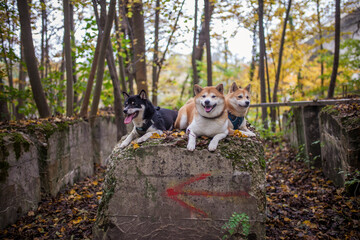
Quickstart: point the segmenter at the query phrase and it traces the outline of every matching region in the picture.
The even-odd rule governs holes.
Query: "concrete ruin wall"
[[[95,135],[98,140],[94,143],[92,135],[92,131],[89,122],[81,121],[52,129],[45,139],[41,139],[36,135],[31,133],[27,134],[20,133],[3,134],[0,139],[0,213],[0,229],[14,222],[21,216],[30,210],[35,209],[41,199],[40,192],[54,196],[65,186],[93,174],[94,170],[94,163],[104,163],[106,158],[111,152],[116,143],[116,128],[115,123],[110,119],[113,117],[103,117],[96,120],[98,124],[92,129],[96,132],[101,132],[101,135]]]
[[[292,145],[300,150],[303,145],[303,150],[310,160],[313,160],[311,164],[318,167],[322,167],[324,174],[335,183],[336,186],[343,187],[345,183],[347,175],[351,173],[351,169],[360,169],[360,123],[357,116],[350,115],[350,116],[339,114],[335,107],[330,105],[325,107],[321,106],[315,106],[293,107],[290,112],[284,113],[283,118],[283,124],[286,136]]]
[[[103,197],[100,204],[96,223],[93,231],[94,239],[209,239],[220,239],[224,234],[221,228],[234,212],[240,214],[244,213],[249,216],[251,225],[249,239],[265,239],[265,215],[266,203],[264,150],[260,141],[253,138],[238,138],[229,136],[224,140],[220,142],[217,150],[212,153],[206,149],[207,143],[203,146],[198,146],[194,152],[189,152],[186,148],[186,140],[151,139],[136,149],[131,145],[123,150],[115,147],[108,165],[105,181]]]
[[[285,136],[289,139],[291,145],[296,148],[303,150],[305,156],[309,159],[309,163],[314,166],[321,167],[321,154],[320,141],[319,113],[322,107],[323,106],[303,106],[301,107],[294,107],[288,112],[284,113],[283,118],[283,123]]]
[[[324,108],[320,115],[320,121],[321,141],[322,145],[321,152],[321,157],[324,174],[334,182],[338,186],[344,186],[347,175],[354,169],[360,169],[360,121],[355,119],[339,116],[335,109],[329,108]]]
[[[10,134],[1,140],[0,162],[1,166],[0,173],[0,228],[3,228],[7,225],[13,223],[24,214],[31,209],[35,209],[38,203],[41,199],[40,192],[40,183],[39,166],[38,162],[39,154],[38,150],[35,144],[26,136]],[[13,139],[15,137],[26,138],[28,144],[23,144]]]

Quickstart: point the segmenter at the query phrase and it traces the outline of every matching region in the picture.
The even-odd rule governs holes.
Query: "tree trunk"
[[[320,46],[320,69],[321,67],[320,71],[321,87],[321,91],[320,89],[321,96],[324,96],[324,69],[323,52],[323,44],[321,41]],[[319,35],[319,40],[322,41],[323,36],[322,32],[322,28],[320,10],[320,0],[316,0],[316,1],[317,19]]]
[[[252,54],[251,65],[250,63],[249,78],[250,82],[253,81],[254,73],[255,69],[256,57],[257,51],[256,53],[257,47],[257,32],[256,34],[257,24],[258,24],[257,21],[255,21],[253,31],[253,39]]]
[[[206,44],[207,62],[207,86],[211,86],[213,85],[212,80],[212,65],[211,52],[210,33],[210,4],[209,0],[204,0],[205,10],[204,8],[205,16],[205,26],[206,40]]]
[[[126,83],[125,69],[123,56],[122,55],[122,48],[123,50],[122,42],[122,38],[124,38],[125,34],[125,32],[123,28],[119,29],[119,22],[117,17],[115,14],[115,29],[117,38],[118,52],[117,54],[119,63],[119,70],[121,87],[121,91],[123,92],[127,92]]]
[[[72,77],[74,86],[75,85],[77,81],[76,70],[76,54],[75,47],[76,49],[75,36],[74,15],[74,6],[72,2],[70,2],[70,29],[71,55],[71,60],[72,70],[73,75]],[[74,109],[75,109],[78,103],[78,95],[74,88],[74,97],[73,101]]]
[[[98,25],[98,29],[99,29],[98,33],[98,37],[95,50],[94,57],[91,68],[89,76],[87,83],[86,89],[83,100],[80,112],[80,117],[87,117],[88,113],[88,108],[91,94],[93,86],[96,70],[98,64],[99,54],[101,42],[101,38],[102,32],[101,32],[99,24]],[[93,5],[95,16],[97,20],[97,22],[99,22],[99,18],[97,10],[97,1],[93,0]]]
[[[278,62],[276,76],[273,92],[273,102],[277,102],[277,94],[280,77],[282,62],[282,57],[285,39],[287,22],[288,22],[291,5],[292,4],[292,0],[289,0],[285,18],[284,21],[283,28],[280,45]]]
[[[264,43],[264,38],[263,17],[263,9],[264,5],[263,0],[259,0],[259,7],[258,11],[259,17],[259,35],[260,49],[259,70],[260,85],[261,95],[261,103],[266,103],[266,87],[265,80],[264,63],[265,47],[263,43]],[[265,129],[269,128],[268,127],[267,118],[267,111],[266,107],[262,107],[262,122]]]
[[[125,35],[129,37],[128,38],[130,41],[130,47],[125,50],[127,50],[126,59],[125,59],[128,64],[125,65],[125,74],[128,78],[128,85],[129,95],[133,95],[134,93],[134,88],[133,84],[136,70],[135,67],[134,46],[134,42],[133,25],[131,20],[128,16],[129,8],[130,5],[127,4],[127,0],[120,0],[119,3],[120,14],[122,15],[124,27]]]
[[[97,73],[96,78],[96,82],[91,109],[90,116],[90,122],[92,125],[94,121],[97,114],[100,98],[102,86],[104,72],[105,66],[105,60],[107,48],[110,38],[110,34],[115,13],[115,9],[114,4],[116,4],[116,0],[111,0],[109,8],[109,12],[105,26],[104,33],[103,31],[101,42],[99,56]]]
[[[273,92],[273,102],[277,102],[277,95],[278,87],[280,79],[281,70],[282,62],[282,57],[284,44],[285,42],[286,28],[289,17],[290,10],[291,8],[292,0],[289,0],[284,21],[283,28],[280,45],[278,62],[276,74],[276,77]],[[275,132],[276,112],[276,108],[271,108],[271,116],[272,128],[273,132]]]
[[[70,30],[71,32],[70,5],[70,1],[68,0],[63,0],[64,16],[64,36],[65,56],[66,74],[67,78],[66,83],[67,81],[66,90],[66,115],[68,116],[72,116],[73,114],[73,96],[74,98],[73,89],[73,75],[72,70],[73,70],[72,66],[71,47]]]
[[[2,60],[4,61],[6,73],[8,81],[9,86],[11,90],[14,88],[13,79],[13,61],[12,61],[14,57],[12,56],[11,51],[13,48],[14,37],[12,36],[4,36],[3,34],[3,30],[0,30],[1,41],[3,52]],[[8,11],[6,11],[5,15],[7,15],[5,19],[7,23],[8,27],[7,31],[14,31],[14,25],[12,30],[10,16]],[[16,116],[16,111],[14,103],[10,100],[10,107],[11,105],[10,112],[10,118],[12,114]],[[8,41],[8,46],[5,45],[5,39],[9,40]]]
[[[201,29],[199,33],[199,38],[195,53],[195,59],[199,61],[201,61],[202,60],[204,47],[206,43],[206,30],[205,21],[202,21],[201,25]],[[214,9],[214,5],[212,4],[210,4],[210,20],[212,15]]]
[[[46,12],[46,6],[44,0],[40,0],[41,14],[41,26],[42,24],[41,33],[41,49],[40,68],[40,75],[41,79],[44,79],[45,60],[45,32]]]
[[[340,20],[341,22],[340,15],[340,7],[341,3],[340,0],[336,0],[335,22],[335,44],[334,53],[333,68],[330,82],[328,92],[327,98],[333,98],[335,89],[337,73],[338,71],[339,61],[340,41]]]
[[[19,82],[18,86],[19,92],[23,92],[25,88],[25,75],[24,62],[24,58],[23,41],[20,35],[20,53],[19,72]],[[18,100],[18,104],[16,108],[16,112],[17,114],[16,118],[19,119],[24,119],[24,114],[18,112],[23,108],[24,108],[24,102],[23,98],[19,97]]]
[[[87,117],[88,113],[88,108],[91,94],[95,75],[98,62],[100,46],[101,42],[101,38],[100,33],[99,33],[96,45],[94,56],[89,76],[87,83],[86,89],[83,100],[80,112],[80,117]]]
[[[120,140],[122,136],[127,133],[126,127],[124,123],[123,109],[121,96],[118,77],[116,69],[115,60],[114,61],[113,51],[110,39],[109,37],[108,40],[106,55],[106,59],[109,70],[113,85],[114,99],[114,105],[115,115],[117,130],[117,140]],[[116,10],[116,0],[112,3],[112,1],[109,6],[109,11],[106,22],[105,29],[108,21],[111,21],[111,16],[113,22]],[[106,1],[102,0],[104,1],[100,1],[101,9],[101,15],[106,14]],[[107,16],[101,16],[101,19],[105,19]],[[101,24],[99,24],[101,33],[102,31]]]
[[[142,0],[140,0],[133,3],[133,14],[132,18],[134,39],[135,39],[133,49],[134,47],[135,68],[136,70],[135,79],[137,86],[138,91],[144,90],[148,93],[147,78],[146,72],[145,43],[144,17],[143,14],[143,5]]]
[[[4,121],[8,121],[12,118],[10,118],[10,114],[9,112],[6,98],[3,97],[4,88],[3,84],[4,85],[2,77],[0,75],[0,122]]]
[[[30,20],[30,16],[27,1],[25,0],[18,0],[17,3],[19,13],[21,29],[21,36],[23,40],[24,54],[31,86],[35,102],[39,112],[40,117],[43,118],[49,117],[51,115],[50,112],[41,83],[40,77],[37,65],[31,30]]]
[[[197,66],[196,59],[196,52],[197,34],[197,22],[198,16],[197,18],[198,12],[198,0],[195,0],[194,25],[193,45],[192,58],[192,62],[193,80],[193,85],[198,84],[199,82]]]
[[[160,0],[156,0],[155,17],[155,24],[154,43],[154,48],[153,61],[152,66],[153,64],[152,73],[152,102],[156,107],[157,105],[157,99],[158,81],[157,83],[158,77],[157,79],[158,66],[159,62],[158,61],[158,52],[159,48],[158,44],[159,36],[159,20],[160,4]]]

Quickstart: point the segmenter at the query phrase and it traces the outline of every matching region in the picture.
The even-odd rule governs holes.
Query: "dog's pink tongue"
[[[206,112],[210,112],[212,109],[212,107],[210,107],[206,106],[205,109]]]
[[[128,115],[127,115],[125,119],[124,118],[124,123],[127,124],[129,124],[132,120],[135,114],[136,113]]]

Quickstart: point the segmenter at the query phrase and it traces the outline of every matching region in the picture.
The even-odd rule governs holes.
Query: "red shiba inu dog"
[[[247,85],[244,89],[238,87],[235,82],[234,82],[230,88],[228,93],[225,98],[227,107],[230,132],[231,134],[235,130],[240,130],[241,133],[249,137],[256,136],[254,133],[249,130],[246,126],[246,122],[245,117],[248,111],[250,104],[250,99],[251,95],[250,91],[251,85]]]
[[[205,87],[203,88],[198,85],[194,86],[195,97],[187,102],[184,106],[180,108],[175,124],[175,128],[181,129],[185,129],[189,137],[187,148],[190,151],[194,151],[196,144],[196,138],[199,136],[213,137],[208,147],[209,151],[215,151],[219,141],[228,135],[228,115],[226,108],[225,98],[223,94],[223,85],[220,84],[215,87]]]

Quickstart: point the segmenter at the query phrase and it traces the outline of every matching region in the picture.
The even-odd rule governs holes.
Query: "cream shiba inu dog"
[[[184,106],[180,108],[175,124],[175,128],[182,129],[186,129],[189,138],[187,148],[190,151],[194,151],[196,144],[196,137],[202,136],[213,137],[208,147],[209,151],[215,151],[219,141],[228,135],[228,116],[226,108],[225,98],[223,94],[223,85],[220,84],[215,87],[205,87],[203,88],[198,85],[194,86],[195,97],[187,102]]]
[[[248,111],[250,104],[250,98],[251,94],[250,92],[251,84],[248,85],[243,89],[237,86],[235,81],[230,88],[228,93],[225,98],[227,107],[230,132],[231,134],[235,130],[239,130],[245,135],[249,137],[256,136],[254,133],[249,130],[246,126],[246,122],[245,117]]]

